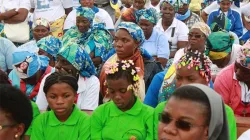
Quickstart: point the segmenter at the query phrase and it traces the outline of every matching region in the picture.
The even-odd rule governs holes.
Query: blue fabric
[[[99,9],[95,6],[93,6],[92,10],[96,13],[100,12],[99,11]]]
[[[16,47],[12,42],[7,39],[0,37],[0,69],[1,69],[5,72],[7,72],[7,69],[13,69],[12,64],[12,53],[15,51]]]
[[[152,33],[149,39],[144,41],[144,42],[141,47],[146,50],[147,50],[148,53],[152,56],[157,56],[159,58],[164,58],[169,59],[170,52],[168,40],[164,33],[160,32],[155,29],[153,29]]]
[[[146,104],[154,108],[158,105],[158,97],[159,91],[161,87],[164,77],[167,71],[167,69],[161,72],[156,74],[152,80],[150,85],[148,89],[144,100],[144,104]]]
[[[179,20],[183,21],[190,17],[191,13],[191,10],[189,8],[188,11],[183,15],[176,13],[176,18]]]
[[[238,37],[241,37],[243,34],[243,25],[241,19],[241,17],[239,13],[233,10],[231,10],[231,7],[228,11],[228,15],[227,16],[229,20],[231,20],[232,27],[231,25],[230,31],[234,32]],[[220,15],[221,11],[219,8],[218,10],[211,13],[208,18],[207,23],[209,27],[210,27],[213,22],[214,18],[215,17],[219,15]]]
[[[95,12],[90,8],[79,6],[80,7],[76,8],[76,16],[80,16],[84,17],[88,19],[91,25],[93,24],[93,20],[95,16]]]
[[[250,39],[250,30],[249,30],[239,39],[241,43],[241,44],[245,44],[248,39]]]
[[[240,7],[240,0],[230,0],[231,2],[234,1],[234,4],[238,7]],[[222,0],[217,0],[218,5]],[[212,0],[214,1],[216,0]]]
[[[144,19],[154,24],[156,24],[158,20],[158,18],[157,11],[153,8],[148,8],[150,9],[145,9],[137,10],[135,13],[136,20],[137,24],[141,19]]]

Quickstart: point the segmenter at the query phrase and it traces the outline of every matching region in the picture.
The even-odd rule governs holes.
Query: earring
[[[16,133],[15,138],[18,138],[18,134],[17,135]]]

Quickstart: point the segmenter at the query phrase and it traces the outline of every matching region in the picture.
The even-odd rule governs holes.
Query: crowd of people
[[[250,4],[249,0],[152,0],[120,0],[116,1],[104,0],[0,0],[0,107],[0,139],[7,140],[70,140],[174,140],[239,140],[250,140],[250,129],[241,135],[237,135],[236,117],[250,117]]]

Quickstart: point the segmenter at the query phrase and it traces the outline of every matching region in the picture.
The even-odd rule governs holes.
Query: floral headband
[[[190,53],[185,54],[177,63],[176,68],[179,69],[183,66],[187,66],[188,69],[190,69],[194,67],[195,67],[196,72],[197,71],[199,71],[199,74],[206,79],[207,82],[209,82],[211,78],[211,72],[210,68],[211,62],[206,55],[201,54],[197,49],[196,52],[189,52],[195,54],[193,55],[188,54]],[[202,60],[200,60],[201,57],[199,56],[203,55],[203,63]]]
[[[131,90],[138,91],[139,89],[139,80],[140,78],[138,74],[137,74],[140,70],[140,68],[136,67],[135,68],[135,69],[132,68],[131,73],[132,77],[133,75],[133,80],[135,83],[128,86],[127,89],[127,90]],[[120,63],[116,62],[114,63],[106,63],[105,71],[106,75],[111,75],[117,73],[119,70],[119,64]],[[120,61],[121,63],[121,68],[120,70],[127,71],[125,70],[129,70],[127,69],[132,67],[131,66],[134,66],[134,64],[133,60],[124,60]],[[137,96],[137,94],[139,92],[135,92]],[[106,82],[105,80],[105,85],[107,85]],[[107,93],[108,95],[108,92]]]

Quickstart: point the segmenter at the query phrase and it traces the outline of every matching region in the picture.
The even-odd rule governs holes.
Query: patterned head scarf
[[[233,37],[227,32],[220,31],[218,32],[214,32],[210,34],[207,40],[207,44],[205,52],[208,57],[212,60],[217,60],[222,59],[229,55],[229,54],[232,50],[232,46],[234,41]]]
[[[39,48],[45,51],[49,54],[53,56],[54,60],[55,59],[57,54],[59,50],[62,46],[62,42],[59,39],[52,36],[48,36],[46,37],[45,37],[38,41],[37,44],[38,48]]]
[[[13,54],[12,53],[13,58],[13,62],[12,63],[15,70],[20,79],[24,79],[28,78],[32,76],[40,70],[45,70],[47,67],[49,63],[49,58],[45,56],[38,56],[37,51],[38,53],[38,49],[35,45],[31,45],[29,46],[21,47],[17,48]]]
[[[154,24],[156,24],[158,20],[157,13],[157,12],[154,8],[150,8],[148,9],[144,9],[136,11],[136,19],[137,23],[142,19],[144,19]]]
[[[205,34],[206,38],[207,37],[211,34],[211,31],[208,25],[202,22],[197,22],[190,28],[192,29],[196,28],[201,30],[201,32]]]
[[[35,20],[32,25],[32,29],[34,29],[38,26],[41,25],[45,27],[50,31],[50,24],[48,20],[43,18],[39,18]]]
[[[189,4],[190,2],[190,0],[161,0],[160,2],[160,6],[161,8],[164,3],[168,3],[172,6],[174,6],[172,7],[176,10],[174,11],[179,11],[177,10],[185,4]]]
[[[241,48],[240,53],[239,51],[239,55],[237,61],[237,62],[241,64],[241,65],[250,69],[250,40],[248,40]]]
[[[223,31],[223,30],[230,31],[232,24],[231,25],[231,21],[223,12],[221,13],[220,14],[220,15],[214,17],[212,24],[211,23],[210,27],[212,31],[212,32]]]
[[[84,77],[89,77],[96,74],[96,72],[95,67],[89,55],[77,44],[72,42],[70,45],[71,46],[63,46],[59,51],[58,55],[60,55],[66,59],[69,62],[79,71],[80,71],[80,75]]]
[[[143,30],[136,24],[131,22],[122,22],[118,25],[117,30],[122,29],[123,29],[127,30],[134,40],[140,43],[140,45],[144,42],[145,38]]]
[[[135,10],[134,8],[129,8],[127,9],[122,13],[121,18],[122,20],[128,22],[132,22],[136,23]]]
[[[91,25],[92,25],[95,14],[95,13],[91,8],[83,7],[79,6],[81,7],[76,8],[76,16],[81,16],[87,18]]]

